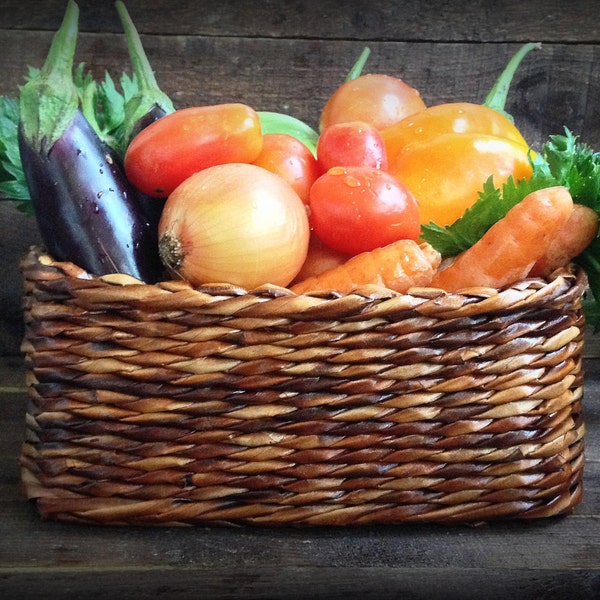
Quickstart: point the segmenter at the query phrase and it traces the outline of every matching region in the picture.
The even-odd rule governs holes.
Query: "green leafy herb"
[[[17,208],[25,213],[34,214],[29,202],[29,193],[21,165],[17,136],[19,117],[19,105],[17,101],[0,95],[0,195],[18,201]]]

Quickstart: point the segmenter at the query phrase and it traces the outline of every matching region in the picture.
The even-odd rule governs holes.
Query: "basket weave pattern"
[[[228,285],[192,289],[187,283],[171,281],[155,285],[120,285],[82,273],[72,264],[56,263],[32,249],[23,262],[26,334],[23,344],[30,386],[25,439],[21,456],[23,489],[44,518],[104,524],[183,525],[215,523],[269,525],[348,525],[376,523],[483,521],[501,518],[536,518],[570,513],[582,496],[584,424],[581,420],[583,321],[581,298],[587,282],[581,270],[563,270],[548,281],[530,279],[505,290],[474,289],[461,296],[427,288],[400,295],[386,290],[363,289],[352,295],[295,295],[282,288],[265,287],[250,293]]]

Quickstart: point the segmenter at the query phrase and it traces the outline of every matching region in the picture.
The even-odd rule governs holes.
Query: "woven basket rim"
[[[297,294],[284,287],[266,284],[251,290],[227,283],[215,283],[195,286],[185,280],[166,280],[151,284],[146,284],[128,275],[116,274],[97,276],[89,273],[72,262],[56,260],[37,246],[32,246],[21,261],[20,266],[24,278],[38,279],[42,270],[47,270],[49,279],[61,278],[78,298],[98,308],[108,307],[114,302],[135,302],[141,307],[163,302],[169,295],[181,297],[178,306],[203,305],[234,301],[237,297],[255,308],[268,301],[268,314],[273,315],[274,310],[283,315],[290,313],[305,313],[308,318],[316,317],[325,310],[329,314],[342,313],[346,315],[354,313],[365,319],[371,310],[380,311],[386,306],[385,310],[405,312],[410,311],[447,318],[459,313],[471,315],[530,307],[550,299],[568,302],[582,296],[588,286],[588,279],[584,269],[573,263],[556,270],[548,278],[532,277],[521,280],[503,288],[469,287],[454,293],[431,287],[415,287],[404,293],[373,285],[359,287],[348,295],[332,291],[317,291]],[[277,300],[281,306],[276,308]]]

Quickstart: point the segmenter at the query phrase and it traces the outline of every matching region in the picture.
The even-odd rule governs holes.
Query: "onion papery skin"
[[[287,286],[300,270],[307,255],[310,233],[306,207],[298,195],[288,183],[277,175],[259,166],[243,163],[228,163],[207,168],[194,174],[177,187],[167,199],[159,225],[159,248],[162,260],[169,271],[197,286],[210,283],[224,283],[236,285],[250,290],[265,284]]]

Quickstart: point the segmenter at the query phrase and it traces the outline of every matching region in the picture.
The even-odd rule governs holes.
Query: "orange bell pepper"
[[[433,222],[440,226],[449,225],[461,216],[476,201],[485,181],[493,174],[495,186],[501,185],[512,175],[515,179],[528,178],[532,173],[530,160],[533,156],[529,145],[504,109],[508,90],[518,64],[529,51],[540,46],[537,44],[525,44],[513,57],[482,104],[456,102],[430,106],[381,131],[389,161],[389,171],[409,187],[420,203],[422,224]]]
[[[426,143],[412,145],[395,157],[388,170],[408,187],[419,203],[421,224],[434,223],[443,227],[456,221],[477,200],[486,180],[493,174],[495,186],[499,186],[511,176],[516,180],[530,177],[532,172],[527,146],[509,139],[490,135],[469,133],[465,134],[443,134]]]

